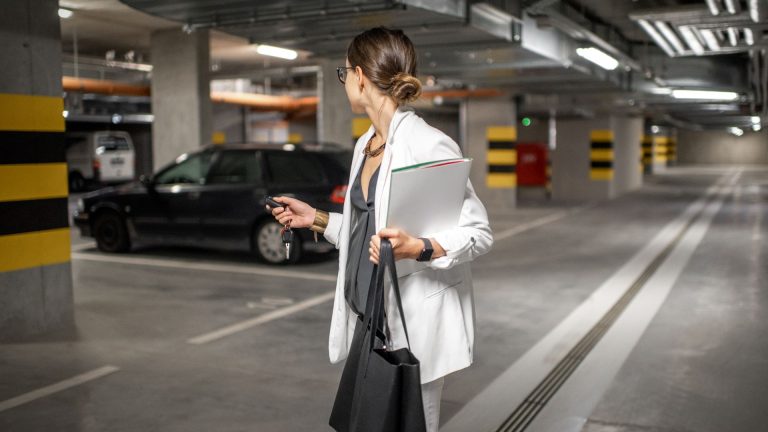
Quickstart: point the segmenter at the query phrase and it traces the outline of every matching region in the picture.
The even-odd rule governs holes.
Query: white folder
[[[416,237],[423,237],[433,233],[458,226],[471,166],[472,158],[458,158],[435,161],[394,169],[391,176],[388,212],[385,226],[400,228]],[[396,262],[398,278],[427,267],[427,263],[409,259],[402,259]]]

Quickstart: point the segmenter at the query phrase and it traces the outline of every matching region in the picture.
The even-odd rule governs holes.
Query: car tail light
[[[100,161],[97,157],[95,160],[94,158],[92,162],[93,172],[93,178],[96,180],[100,180],[100,165],[101,165]]]
[[[334,188],[330,196],[330,200],[332,203],[343,204],[344,202],[347,189],[347,185],[339,185]]]
[[[100,166],[101,164],[99,159],[93,159],[92,166],[95,170],[101,169],[100,168]]]

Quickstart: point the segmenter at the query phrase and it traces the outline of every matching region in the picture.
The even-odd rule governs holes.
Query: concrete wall
[[[678,135],[678,165],[732,164],[745,165],[763,165],[768,164],[768,129],[764,129],[760,132],[745,131],[744,136],[738,137],[724,131],[699,131],[679,130]]]
[[[238,143],[248,141],[245,132],[245,125],[244,110],[248,108],[230,104],[212,104],[212,111],[213,114],[212,129],[214,133],[224,133],[225,143]]]

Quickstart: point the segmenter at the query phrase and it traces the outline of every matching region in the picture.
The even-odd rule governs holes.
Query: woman
[[[330,361],[335,364],[347,357],[358,315],[364,311],[368,289],[373,278],[373,265],[378,263],[380,238],[390,238],[396,260],[413,259],[427,262],[427,268],[408,274],[397,274],[413,353],[420,361],[423,399],[428,431],[438,431],[440,400],[445,375],[468,366],[472,363],[474,331],[474,310],[472,284],[469,261],[490,251],[493,241],[485,209],[468,180],[458,227],[417,238],[399,228],[385,228],[391,171],[395,168],[428,161],[462,157],[460,149],[452,139],[429,125],[404,104],[416,99],[421,93],[421,84],[415,76],[417,57],[412,43],[403,32],[379,27],[368,30],[355,37],[348,47],[345,67],[338,68],[338,78],[344,85],[353,112],[367,114],[373,124],[355,145],[348,190],[342,214],[325,212],[293,198],[275,197],[285,207],[272,209],[272,213],[281,224],[289,224],[293,228],[308,228],[321,234],[339,249],[339,268],[329,342]],[[392,290],[388,289],[385,304],[393,351],[407,345]]]

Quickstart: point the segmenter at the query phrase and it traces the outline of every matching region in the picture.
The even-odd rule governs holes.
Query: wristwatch
[[[424,248],[416,260],[420,262],[430,261],[432,257],[434,251],[431,243],[427,238],[420,238],[424,243]]]

